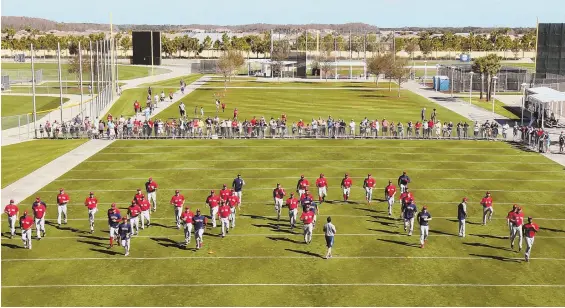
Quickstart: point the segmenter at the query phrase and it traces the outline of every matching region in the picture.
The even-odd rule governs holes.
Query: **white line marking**
[[[471,287],[494,288],[492,287],[515,288],[535,287],[542,288],[565,288],[565,285],[549,284],[473,284],[471,283],[467,284],[463,283],[453,284],[439,284],[391,283],[302,283],[232,283],[217,284],[103,284],[84,284],[62,285],[2,285],[2,289],[15,288],[97,288],[103,287],[108,288],[131,287],[135,288],[140,287],[148,288],[161,287],[247,287],[370,287],[446,287],[451,287],[455,288],[464,287]]]
[[[482,164],[521,164],[521,163],[529,165],[553,165],[556,163],[542,163],[520,162],[501,162],[491,161],[487,162],[477,161],[454,160],[449,161],[421,160],[408,160],[376,159],[357,160],[342,160],[330,159],[326,160],[310,159],[299,160],[273,159],[262,160],[256,159],[225,159],[203,160],[194,160],[194,162],[364,162],[368,163],[377,162],[392,162],[415,163],[459,163]],[[115,162],[124,163],[124,160],[86,160],[85,163],[102,163]],[[187,162],[187,160],[179,160],[168,159],[164,160],[151,160],[151,162]],[[136,159],[136,157],[127,158],[127,162],[132,161],[142,161],[147,162],[147,158],[140,159]]]
[[[481,153],[442,153],[437,155],[446,156],[486,156],[493,157],[491,156],[508,157],[515,157],[526,156],[523,154],[503,154]],[[101,152],[96,155],[136,155],[138,154],[143,155],[147,155],[151,154],[155,155],[160,154],[160,155],[167,154],[181,155],[182,154],[195,154],[202,155],[202,153],[177,153],[155,152]],[[379,154],[409,155],[420,155],[418,156],[429,154],[435,154],[433,153],[417,153],[395,152],[381,152]],[[282,151],[278,150],[277,153],[297,153],[297,151]]]
[[[565,194],[565,191],[561,191],[551,190],[547,191],[537,190],[535,191],[531,190],[501,190],[484,188],[484,189],[451,188],[450,188],[410,188],[410,191],[469,191],[467,192],[476,191],[483,192],[487,191],[492,192],[502,192],[525,193],[536,193],[534,194],[542,193]],[[177,190],[186,191],[208,191],[216,189],[214,188],[159,188],[160,191],[173,191]],[[97,192],[132,192],[132,189],[112,190],[98,189]],[[264,188],[249,188],[245,191],[271,191],[275,188],[271,187],[266,187]],[[65,191],[70,192],[89,192],[93,189],[87,190],[81,190],[65,189]],[[46,193],[56,193],[60,191],[56,190],[41,190],[37,192]],[[337,186],[328,186],[328,187],[336,190],[341,189]],[[361,187],[352,187],[353,189],[360,190],[365,190]]]
[[[312,148],[316,149],[325,148],[353,148],[355,149],[362,148],[385,149],[383,148],[406,149],[431,149],[454,150],[462,149],[463,150],[494,150],[498,151],[503,150],[510,150],[515,151],[515,149],[506,147],[442,147],[420,146],[367,146],[361,145],[357,146],[353,145],[342,145],[320,146],[300,145],[300,148]],[[235,145],[231,146],[219,145],[162,145],[158,144],[152,145],[138,145],[134,144],[126,147],[118,146],[111,146],[107,149],[113,149],[150,148],[245,148],[243,149],[252,148],[275,148],[280,149],[282,144],[274,146],[264,145],[266,146],[242,145],[241,146]],[[119,143],[139,143],[139,140],[120,140]]]
[[[158,171],[177,170],[175,171],[184,170],[193,170],[197,171],[201,170],[216,171],[230,171],[253,170],[304,170],[304,167],[251,167],[229,168],[213,168],[207,167],[203,168],[195,167],[176,167],[172,168],[131,168],[127,169],[121,168],[113,168],[106,171]],[[410,171],[460,171],[483,172],[495,172],[518,173],[563,173],[563,170],[548,171],[532,170],[509,170],[501,169],[503,170],[487,169],[474,169],[452,168],[410,168]],[[381,167],[377,168],[371,167],[364,168],[356,167],[348,167],[347,170],[394,170],[398,171],[398,168],[385,168]],[[93,172],[93,169],[73,169],[68,172]],[[325,168],[333,169],[337,168],[344,169],[343,167],[331,166],[326,166]]]
[[[234,259],[236,260],[241,259],[313,259],[320,257],[312,256],[180,256],[176,257],[172,256],[166,257],[121,257],[92,257],[48,258],[35,258],[13,259],[2,259],[1,262],[45,261],[49,261],[53,262],[60,261],[81,261],[90,260],[94,261],[99,260],[126,260],[177,260],[194,259],[203,260]],[[452,256],[336,256],[332,259],[399,259],[408,260],[412,259],[419,260],[492,260],[494,259],[486,257]],[[565,258],[550,258],[539,257],[530,259],[534,260],[555,261],[565,261]],[[503,258],[509,260],[523,260],[523,258]]]
[[[276,233],[266,233],[252,234],[231,234],[227,237],[268,237],[303,236],[302,233],[294,233],[292,234],[288,233],[284,234]],[[372,233],[360,233],[356,234],[339,234],[339,236],[354,237],[354,236],[367,237],[405,237],[409,238],[407,234]],[[139,235],[131,237],[134,239],[141,239],[179,237],[184,238],[184,234],[171,234],[167,235]],[[53,240],[76,239],[88,239],[88,236],[46,236],[41,239],[44,240]],[[455,234],[433,234],[433,238],[442,237],[459,237]],[[565,236],[543,236],[537,235],[536,238],[565,239]],[[501,239],[506,239],[509,235],[488,235],[490,236],[497,237]],[[205,235],[214,237],[217,233],[205,233]],[[318,234],[314,233],[313,236],[326,236],[322,233]],[[480,237],[480,236],[468,234],[467,237]]]

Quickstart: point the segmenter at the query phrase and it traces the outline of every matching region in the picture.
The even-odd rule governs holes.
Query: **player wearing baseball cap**
[[[129,254],[131,241],[131,237],[132,233],[133,233],[131,224],[129,224],[126,217],[123,217],[120,224],[119,224],[117,228],[119,237],[120,237],[121,241],[121,245],[125,248],[125,252],[124,256],[128,256]]]
[[[525,260],[527,262],[529,262],[531,250],[533,246],[534,242],[535,235],[539,232],[539,227],[535,222],[534,224],[533,219],[532,217],[528,217],[528,222],[524,226],[523,230],[525,237],[526,241]]]
[[[222,238],[226,236],[227,233],[229,233],[229,217],[231,213],[231,209],[229,205],[225,201],[221,200],[220,205],[218,209],[218,214],[220,219],[221,229],[221,234]]]
[[[325,198],[327,197],[327,181],[322,172],[319,177],[316,181],[315,183],[318,188],[319,201],[320,203],[325,202]]]
[[[341,187],[343,190],[343,198],[344,202],[347,202],[350,196],[350,192],[352,184],[352,180],[349,176],[348,173],[345,173],[344,177],[341,182]]]
[[[494,210],[493,209],[493,200],[491,196],[490,192],[487,191],[485,197],[482,198],[481,202],[480,202],[483,207],[483,225],[486,225],[487,221],[487,217],[488,217],[488,221],[491,221]]]
[[[374,188],[376,183],[374,178],[370,175],[372,174],[368,174],[366,179],[364,180],[363,187],[365,190],[366,196],[366,200],[368,204],[370,204],[372,200],[372,198],[373,188]]]
[[[184,226],[185,241],[184,245],[186,249],[191,240],[191,233],[193,229],[193,222],[194,214],[187,205],[186,207],[185,205],[185,210],[181,215],[181,220]]]
[[[304,175],[301,175],[300,178],[297,183],[296,190],[296,192],[300,195],[298,196],[302,196],[309,187],[309,182],[305,177]]]
[[[158,188],[158,184],[151,178],[153,177],[149,177],[148,181],[145,184],[145,186],[147,194],[147,198],[150,203],[153,203],[153,211],[155,212],[157,207],[157,203],[156,192]]]
[[[56,198],[56,202],[58,206],[58,216],[57,220],[58,226],[59,228],[61,226],[62,216],[64,216],[64,224],[67,224],[67,207],[68,203],[70,200],[69,195],[65,193],[63,188],[60,188],[59,193]]]
[[[214,190],[211,190],[210,193],[205,202],[210,208],[210,216],[212,220],[212,225],[215,229],[216,225],[216,218],[218,214],[219,205],[220,201],[220,197],[216,195],[215,194]]]
[[[85,203],[84,203],[87,208],[90,227],[90,233],[92,234],[94,231],[94,216],[97,211],[98,211],[97,207],[98,201],[95,197],[93,192],[90,192],[88,197],[85,199]]]
[[[234,190],[233,189],[229,192],[231,192],[231,196],[229,197],[227,202],[230,207],[231,211],[231,213],[229,218],[231,225],[232,230],[235,226],[236,220],[236,210],[239,209],[239,198]]]
[[[425,242],[426,242],[429,235],[429,223],[432,219],[431,215],[428,211],[427,206],[423,206],[422,211],[418,213],[418,221],[420,225],[420,248],[424,248]]]
[[[310,207],[307,207],[302,214],[300,218],[301,221],[303,222],[304,238],[305,243],[308,244],[311,242],[312,238],[313,224],[314,219],[314,215],[315,214],[310,211]]]
[[[464,238],[465,236],[465,223],[467,216],[467,204],[468,198],[464,197],[461,203],[459,203],[457,210],[457,218],[459,222],[459,232],[458,236]]]
[[[245,181],[242,179],[240,174],[237,174],[237,177],[233,180],[232,184],[232,188],[235,192],[239,199],[239,202],[242,203],[242,194],[243,186],[245,185]]]
[[[407,175],[406,171],[404,171],[402,175],[398,178],[398,185],[400,188],[402,194],[408,186],[408,185],[411,181],[411,180]]]
[[[519,238],[519,251],[522,251],[523,234],[524,214],[521,207],[517,206],[514,212],[511,216],[510,220],[512,224],[512,233],[510,237],[511,244],[511,248],[513,251],[514,247],[514,241],[517,235]]]
[[[32,241],[31,237],[32,237],[31,233],[32,233],[31,229],[34,223],[34,221],[30,215],[29,216],[27,210],[25,210],[19,221],[20,223],[20,227],[22,231],[22,240],[24,244],[24,248],[28,249],[32,249]]]
[[[9,202],[9,204],[5,206],[4,211],[8,218],[8,222],[10,230],[10,239],[12,239],[13,238],[15,234],[16,222],[18,218],[19,213],[19,209],[14,200],[12,198]]]
[[[509,236],[508,238],[512,237],[513,229],[513,228],[511,220],[512,216],[514,213],[517,207],[517,206],[515,203],[512,207],[511,211],[508,212],[506,219],[507,219],[507,223],[509,230]]]
[[[277,221],[280,221],[280,217],[282,209],[284,203],[284,198],[286,195],[286,193],[284,189],[279,182],[278,184],[277,182],[276,187],[273,191],[274,207],[277,214]]]
[[[128,209],[129,223],[132,229],[132,234],[135,229],[135,233],[131,235],[138,235],[139,233],[139,216],[141,213],[141,209],[139,205],[134,201],[136,200],[132,200],[130,207],[128,207]]]
[[[207,222],[207,218],[203,215],[201,215],[201,213],[200,209],[197,209],[196,214],[193,218],[193,223],[195,232],[196,242],[196,249],[200,249],[202,247],[203,241],[203,236],[206,226]]]
[[[414,219],[417,212],[418,212],[417,207],[412,201],[413,200],[408,200],[408,204],[404,207],[403,213],[404,223],[404,231],[408,231],[408,235],[411,236],[413,232],[414,223]]]
[[[292,231],[296,224],[297,216],[297,211],[299,200],[294,197],[294,193],[290,193],[290,198],[287,199],[286,204],[288,208],[289,212],[288,211],[290,223],[290,228]]]
[[[388,217],[392,216],[392,208],[394,203],[394,199],[396,192],[396,187],[391,183],[393,182],[389,180],[388,185],[386,186],[384,191],[385,195],[385,199],[387,200],[388,206]],[[403,209],[401,209],[401,216],[403,213]]]
[[[177,228],[178,229],[180,229],[181,223],[181,216],[182,210],[185,202],[185,198],[182,194],[181,195],[179,190],[176,190],[170,201],[170,204],[173,205],[174,209],[175,220]]]
[[[107,213],[108,215],[109,233],[110,237],[109,241],[110,243],[109,248],[112,248],[115,237],[118,235],[118,227],[122,217],[115,203],[113,203]]]

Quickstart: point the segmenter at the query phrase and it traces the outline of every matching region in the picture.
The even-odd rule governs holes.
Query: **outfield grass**
[[[561,292],[565,270],[562,265],[565,255],[562,202],[565,177],[562,167],[537,154],[516,150],[510,144],[496,142],[329,140],[204,140],[116,141],[35,194],[47,201],[50,209],[60,186],[70,194],[69,223],[60,230],[52,226],[57,211],[48,210],[47,238],[33,243],[33,251],[21,249],[21,240],[2,239],[2,306],[186,306],[188,300],[192,306],[560,306],[565,300],[565,293]],[[219,189],[223,183],[229,184],[238,172],[246,180],[242,209],[238,214],[237,225],[224,239],[217,236],[220,228],[209,228],[205,236],[203,250],[194,251],[194,238],[187,250],[178,248],[184,234],[174,226],[172,207],[168,203],[175,189],[180,189],[193,210],[200,208],[207,213],[204,199],[210,189]],[[280,223],[273,216],[272,189],[278,181],[291,193],[301,173],[313,183],[321,171],[329,178],[328,202],[322,205],[311,245],[303,245],[300,230],[289,231],[286,208]],[[129,203],[136,189],[151,175],[159,184],[157,213],[152,214],[152,226],[133,238],[131,255],[125,258],[121,247],[107,249],[108,239],[105,211],[115,201],[122,209]],[[434,218],[430,223],[430,236],[425,249],[418,249],[418,230],[413,237],[406,236],[397,220],[387,217],[381,191],[389,179],[395,180],[404,169],[412,179],[411,188],[419,208],[426,204]],[[524,206],[526,216],[533,215],[542,228],[536,239],[530,264],[521,262],[522,253],[508,251],[506,213],[514,202]],[[329,214],[337,228],[333,260],[322,260],[325,251],[322,229],[323,222]],[[457,238],[456,205],[463,196],[469,197],[467,238]],[[487,189],[494,195],[495,219],[486,226],[478,225],[482,209],[478,203]],[[88,234],[87,212],[81,202],[93,190],[100,202],[93,235]],[[368,172],[377,179],[373,205],[365,205],[361,182]],[[342,203],[339,181],[347,171],[354,181],[350,203]],[[21,202],[20,210],[30,209],[31,197]],[[202,300],[190,300],[193,294],[206,294]],[[399,204],[394,205],[394,217],[398,216]]]
[[[438,118],[444,121],[451,121],[455,123],[466,120],[458,115],[408,91],[401,91],[401,97],[397,98],[397,91],[362,89],[348,90],[344,89],[328,90],[296,87],[295,90],[277,89],[276,86],[268,89],[228,89],[225,96],[220,99],[226,104],[226,112],[219,115],[224,118],[232,117],[234,108],[238,108],[240,120],[250,119],[254,116],[268,118],[272,117],[279,118],[283,113],[287,115],[289,122],[295,122],[301,119],[308,121],[313,118],[321,117],[326,118],[330,115],[335,118],[340,118],[349,121],[353,119],[358,123],[365,117],[382,120],[384,117],[390,121],[416,122],[420,116],[420,111],[424,106],[429,110],[436,108],[438,112]],[[185,104],[189,116],[191,116],[195,106],[204,106],[205,116],[215,116],[215,106],[214,95],[218,93],[219,89],[197,89],[182,99]],[[178,117],[178,103],[175,103],[158,115],[161,118]],[[366,85],[363,83],[358,86]]]
[[[259,81],[261,80],[253,81],[248,80],[242,81],[235,79],[227,83],[227,87],[270,87],[274,88],[278,87],[283,88],[354,88],[388,88],[389,84],[393,88],[398,88],[397,83],[390,83],[386,80],[380,79],[378,85],[374,82],[337,82],[330,78],[326,81],[313,82],[301,81],[294,81],[290,82],[282,80],[282,81]],[[225,83],[224,81],[216,78],[207,81],[203,86],[210,87],[224,87]]]
[[[86,138],[79,140],[38,140],[10,145],[1,147],[2,154],[1,157],[1,170],[2,188],[7,186],[20,179],[56,158],[72,150],[86,142]]]
[[[123,65],[118,65],[118,80],[127,80],[151,76],[151,68],[145,66]],[[58,63],[35,63],[33,67],[37,70],[41,69],[44,70],[43,75],[43,80],[51,80],[58,79]],[[10,70],[29,70],[29,77],[31,80],[31,63],[1,63],[1,69],[6,70],[4,73],[15,76],[15,72]],[[68,73],[68,64],[61,64],[62,72],[62,78],[65,80],[78,80],[77,75]],[[153,73],[156,75],[170,72],[170,70],[162,68],[154,68]],[[90,80],[90,73],[83,73],[83,80]],[[17,72],[21,74],[24,72]]]
[[[18,118],[16,115],[21,115],[20,123],[21,125],[26,124],[26,114],[33,112],[33,100],[32,96],[27,96],[7,95],[3,94],[1,97],[2,117],[2,122],[1,129],[3,130],[19,126],[18,125]],[[36,108],[38,115],[38,120],[46,114],[44,113],[38,113],[57,108],[60,106],[60,97],[44,96],[36,96]],[[68,98],[63,98],[64,102],[68,101]],[[32,121],[32,117],[30,114],[30,121]]]
[[[152,88],[175,87],[179,89],[180,89],[180,82],[181,78],[187,85],[190,84],[198,79],[202,77],[202,74],[191,74],[193,75],[188,75],[180,77],[173,78],[157,82],[151,83],[146,83],[139,86],[140,87],[147,87],[151,86]]]
[[[496,114],[504,116],[512,120],[519,120],[520,116],[510,111],[512,107],[506,105],[502,102],[497,99],[495,99],[494,107],[494,111]],[[474,105],[489,111],[492,112],[492,101],[486,101],[485,99],[481,100],[477,97],[471,100],[471,103]],[[464,101],[469,102],[469,97],[459,97]]]

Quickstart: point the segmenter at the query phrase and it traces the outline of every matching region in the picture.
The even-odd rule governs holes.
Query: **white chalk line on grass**
[[[167,159],[163,160],[150,160],[150,162],[193,162],[197,163],[202,162],[291,162],[333,162],[337,163],[346,162],[364,162],[370,164],[377,162],[392,162],[415,163],[462,163],[485,164],[508,164],[547,165],[552,165],[556,164],[552,162],[548,163],[513,162],[507,162],[505,161],[501,162],[491,161],[487,162],[475,161],[463,161],[465,160],[449,161],[425,160],[426,161],[406,160],[390,160],[384,159],[380,160],[370,158],[372,159],[358,160],[352,160],[330,159],[325,160],[315,159],[294,160],[280,159],[266,159],[262,160],[254,159],[239,159],[235,160],[231,159],[198,160],[193,160],[191,161],[186,159],[182,160]],[[82,163],[107,163],[111,162],[124,163],[132,161],[141,161],[148,162],[147,158],[137,159],[135,156],[126,160],[86,160]]]
[[[565,194],[565,191],[547,190],[549,191],[535,190],[510,190],[490,189],[486,188],[482,189],[453,188],[422,188],[418,189],[414,188],[411,188],[410,191],[466,191],[487,192],[485,191],[494,192],[503,192],[526,193],[544,193],[561,194]],[[216,190],[219,188],[160,188],[159,191],[173,191],[177,190],[184,191],[205,191]],[[98,189],[97,192],[133,192],[133,189],[118,189],[114,190],[102,189]],[[245,190],[247,191],[271,191],[275,188],[271,187],[266,187],[264,188],[251,188]],[[91,189],[87,190],[83,190],[65,189],[65,191],[70,192],[82,192],[87,193],[93,190]],[[39,193],[58,193],[60,190],[40,190]],[[330,186],[327,188],[331,188],[335,190],[339,190],[338,186]],[[353,187],[353,189],[360,190],[365,190],[361,187]]]
[[[503,178],[505,179],[497,178],[439,178],[433,180],[437,181],[454,180],[479,181],[497,181],[502,183],[507,182],[565,182],[565,179],[560,180],[552,179],[511,179]],[[80,181],[105,181],[126,180],[147,181],[147,176],[142,178],[83,178],[61,179],[57,179],[52,182]],[[284,179],[298,179],[295,175],[294,177],[245,177],[245,180],[275,180],[273,181]],[[230,181],[234,178],[218,177],[214,177],[215,180],[223,180]],[[387,180],[394,180],[390,177],[373,177],[374,179]],[[325,179],[341,179],[344,177],[330,177],[326,176]],[[364,179],[367,177],[351,177],[349,178],[356,179]],[[151,177],[155,180],[161,180],[156,177]]]
[[[230,171],[253,170],[304,170],[304,167],[246,167],[234,168],[196,167],[177,167],[173,168],[131,168],[127,169],[121,168],[113,168],[103,171],[167,171],[171,170],[174,171],[191,170],[200,171],[204,170],[211,171]],[[496,172],[519,173],[563,173],[563,170],[550,171],[536,170],[508,170],[480,169],[447,168],[446,168],[410,168],[410,171],[458,171],[481,172]],[[364,168],[356,167],[347,167],[346,170],[399,170],[399,168],[385,168],[381,167],[377,168],[371,167]],[[97,170],[89,169],[73,169],[68,172],[92,172]],[[331,166],[324,166],[324,168],[333,169],[337,168],[344,169],[343,167]]]
[[[137,288],[141,287],[146,288],[151,288],[162,287],[166,288],[177,287],[448,287],[453,288],[466,287],[499,288],[497,287],[511,288],[523,288],[527,287],[536,288],[565,288],[565,285],[549,284],[475,284],[471,283],[445,284],[437,284],[427,283],[423,284],[413,283],[217,283],[213,284],[207,283],[201,284],[86,284],[52,285],[2,285],[2,289],[17,288],[107,288],[126,287]]]
[[[522,157],[526,155],[522,154],[500,154],[478,153],[417,153],[395,152],[379,152],[378,155],[390,154],[399,155],[420,155],[420,156],[432,154],[439,156],[487,156],[491,157],[495,156],[500,157]],[[188,154],[192,153],[180,153],[152,152],[100,152],[95,155],[156,155],[171,154],[175,155]],[[290,153],[299,154],[299,151],[277,151],[277,153]],[[193,153],[195,154],[202,155],[202,153]],[[337,158],[336,161],[340,161]],[[333,154],[331,153],[325,153],[328,154]]]
[[[378,238],[399,237],[410,237],[406,234],[372,233],[341,233],[337,236],[346,237],[374,237]],[[298,236],[302,237],[303,233],[289,233],[285,234],[273,233],[261,233],[253,234],[250,233],[246,234],[231,234],[227,237],[275,237]],[[178,237],[184,239],[184,233],[182,234],[156,235],[138,235],[131,237],[134,239],[142,239]],[[88,239],[88,237],[80,236],[46,236],[41,238],[44,240],[56,240],[79,239]],[[436,238],[459,237],[456,234],[433,234],[432,237]],[[565,236],[543,236],[537,235],[536,238],[561,239],[565,239]],[[506,239],[509,235],[490,235],[502,239]],[[313,233],[312,236],[326,236],[322,233]],[[214,237],[216,233],[206,233],[205,236],[210,236]],[[482,237],[477,235],[467,235],[467,237]],[[416,235],[413,237],[418,240],[419,236]],[[400,227],[400,222],[398,222]]]

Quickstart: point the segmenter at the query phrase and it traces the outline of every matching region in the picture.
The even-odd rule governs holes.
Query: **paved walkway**
[[[8,204],[10,199],[14,199],[18,203],[27,198],[64,174],[98,152],[110,145],[114,141],[106,140],[90,140],[77,148],[57,158],[21,179],[2,189],[2,195],[1,199],[2,205]]]
[[[491,121],[495,120],[501,124],[508,122],[511,127],[515,124],[510,120],[503,116],[491,112],[456,98],[451,98],[451,95],[439,92],[426,88],[414,81],[408,81],[402,85],[402,87],[428,99],[460,115],[473,121],[478,121],[481,123],[487,120]],[[554,142],[550,148],[550,153],[541,154],[565,167],[565,154],[558,154],[559,147],[554,141],[558,141],[558,136],[560,132],[558,129],[546,129],[549,131],[551,138]],[[510,95],[507,99],[505,95],[501,95],[496,98],[508,105],[521,107],[521,96]],[[511,133],[507,136],[507,140],[512,141],[513,137]],[[441,114],[438,116],[441,118]]]

